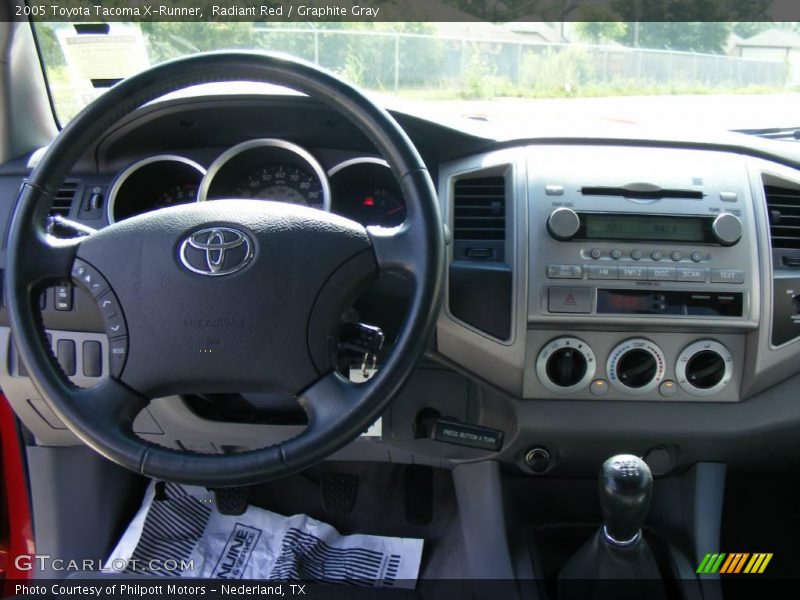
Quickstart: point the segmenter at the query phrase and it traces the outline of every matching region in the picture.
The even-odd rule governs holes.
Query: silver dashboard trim
[[[200,172],[201,180],[206,174],[206,170],[198,163],[183,156],[171,154],[159,154],[142,159],[133,163],[120,173],[116,177],[111,187],[106,205],[106,216],[109,224],[115,223],[114,213],[117,197],[121,188],[131,175],[143,167],[158,162],[178,162],[189,166]],[[194,202],[198,201],[197,197]]]
[[[391,171],[391,168],[386,160],[375,157],[364,156],[362,157],[357,157],[346,160],[339,163],[330,168],[327,173],[329,178],[346,169],[359,164],[372,164],[385,167]]]
[[[214,178],[225,165],[241,153],[258,148],[279,148],[292,153],[301,158],[312,170],[319,180],[322,188],[323,198],[323,210],[330,212],[331,200],[330,184],[326,172],[316,158],[309,152],[300,146],[289,141],[275,138],[260,138],[246,141],[231,147],[215,159],[209,167],[202,181],[198,194],[198,202],[208,201],[208,193]]]

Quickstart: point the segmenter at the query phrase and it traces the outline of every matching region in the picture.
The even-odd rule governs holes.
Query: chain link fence
[[[244,48],[283,52],[312,61],[365,88],[418,98],[447,100],[504,97],[552,97],[754,92],[774,92],[790,89],[791,74],[788,63],[718,55],[609,46],[545,43],[522,41],[475,39],[442,35],[361,29],[295,28],[271,27],[241,23],[234,29],[223,30],[204,23],[162,24],[142,31],[141,39],[148,62],[152,63],[199,51],[226,48]],[[104,91],[75,76],[55,39],[55,30],[66,25],[48,23],[39,25],[51,91],[62,123],[66,122],[90,100]]]
[[[577,93],[588,87],[596,90],[661,86],[675,89],[708,88],[738,89],[751,87],[782,88],[788,83],[788,67],[784,62],[747,59],[731,56],[607,46],[480,40],[432,35],[349,30],[265,29],[261,30],[260,45],[263,49],[289,52],[338,72],[352,81],[367,88],[390,91],[417,90],[453,90],[463,97],[508,93],[515,95],[539,95]]]

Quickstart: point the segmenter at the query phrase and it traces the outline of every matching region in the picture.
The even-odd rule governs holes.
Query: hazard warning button
[[[548,308],[549,312],[558,313],[590,313],[592,306],[592,298],[593,288],[577,287],[565,287],[555,286],[548,289]]]

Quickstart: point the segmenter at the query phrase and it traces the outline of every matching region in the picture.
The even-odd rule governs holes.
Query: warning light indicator
[[[366,206],[370,207],[375,205],[375,201],[373,197],[369,196],[364,199],[363,204],[365,206]]]

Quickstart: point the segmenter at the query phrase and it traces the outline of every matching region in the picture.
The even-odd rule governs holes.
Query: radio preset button
[[[582,287],[550,287],[548,291],[548,311],[556,313],[590,313],[591,311],[593,289]]]
[[[744,282],[745,276],[744,270],[734,269],[713,269],[711,272],[711,283],[734,283],[738,284]]]
[[[588,279],[611,279],[615,280],[618,279],[618,267],[614,266],[606,266],[592,265],[588,267]]]
[[[663,252],[659,250],[654,250],[651,252],[651,256],[652,260],[656,261],[660,261],[663,257]]]
[[[578,265],[547,265],[547,274],[548,278],[557,279],[581,279],[583,275],[583,268]]]
[[[621,258],[622,256],[622,251],[618,249],[612,249],[610,254],[612,258],[613,259],[617,260]]]
[[[673,251],[671,254],[671,259],[674,261],[678,262],[682,260],[683,256],[682,252],[678,251]]]
[[[705,283],[707,279],[707,269],[685,268],[677,268],[677,281],[686,282],[700,282]]]
[[[631,259],[639,261],[642,257],[642,252],[643,251],[636,249],[631,252]]]
[[[676,281],[677,277],[677,269],[673,267],[648,267],[648,280],[653,281]]]
[[[647,269],[644,267],[620,267],[619,274],[619,279],[624,280],[647,280]]]
[[[598,248],[593,248],[590,252],[590,256],[594,259],[600,259],[602,255],[602,251]]]

